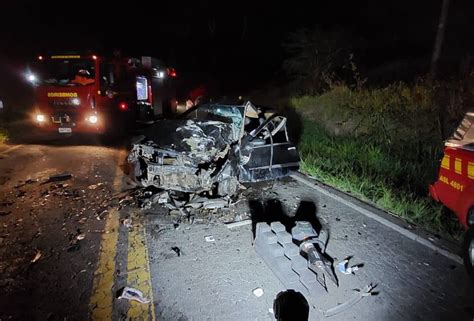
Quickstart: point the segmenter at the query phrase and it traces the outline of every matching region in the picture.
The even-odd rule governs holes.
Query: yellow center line
[[[151,279],[148,252],[145,233],[145,229],[140,222],[134,222],[134,227],[129,231],[128,238],[127,270],[130,271],[127,276],[127,285],[141,291],[145,297],[150,300],[150,304],[144,304],[134,301],[130,301],[129,309],[127,315],[127,320],[141,320],[154,321],[155,319],[154,303]]]
[[[114,295],[113,290],[114,281],[118,238],[119,234],[119,214],[117,210],[111,210],[107,217],[105,228],[105,233],[102,234],[101,247],[99,253],[99,258],[97,267],[94,274],[92,290],[90,301],[91,315],[91,320],[112,320],[113,312],[113,299]],[[125,150],[121,150],[119,154],[118,162],[113,184],[113,191],[116,193],[121,190],[123,176],[119,165],[125,156]]]
[[[5,155],[12,151],[13,151],[23,146],[24,145],[19,144],[21,145],[17,145],[13,146],[2,152],[0,152],[0,155]]]

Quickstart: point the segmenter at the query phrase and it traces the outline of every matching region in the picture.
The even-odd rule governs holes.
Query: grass
[[[6,129],[0,127],[0,145],[4,144],[6,141],[8,137]]]
[[[439,160],[442,155],[442,141],[437,135],[436,122],[434,116],[434,109],[425,105],[418,108],[414,105],[419,101],[426,105],[428,100],[422,97],[413,98],[405,85],[397,87],[372,91],[354,92],[346,88],[338,88],[319,96],[293,98],[292,103],[298,113],[303,116],[303,131],[299,146],[299,150],[302,158],[301,170],[325,183],[365,200],[369,201],[414,225],[420,226],[433,232],[448,235],[456,239],[460,236],[460,227],[454,216],[446,214],[442,206],[436,203],[428,195],[428,185],[436,180]],[[420,89],[414,89],[412,95],[419,95]]]

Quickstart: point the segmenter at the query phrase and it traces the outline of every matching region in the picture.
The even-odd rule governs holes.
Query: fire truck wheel
[[[471,227],[466,233],[464,237],[463,252],[464,261],[466,269],[470,276],[474,279],[474,227]]]

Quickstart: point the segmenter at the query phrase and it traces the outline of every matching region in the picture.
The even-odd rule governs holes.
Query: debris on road
[[[357,292],[352,298],[345,302],[327,310],[323,312],[324,317],[329,317],[335,315],[348,309],[360,301],[362,298],[374,295],[375,295],[379,294],[373,291],[376,286],[371,284],[365,286],[362,290],[358,289],[353,290]]]
[[[351,257],[349,257],[345,259],[337,264],[337,269],[342,273],[347,275],[354,274],[359,268],[363,266],[363,264],[359,264],[355,265],[349,267],[349,261]]]
[[[224,224],[230,229],[235,228],[252,224],[252,220],[250,219],[245,219],[247,220],[243,220],[235,222]]]
[[[139,302],[143,304],[147,304],[150,303],[150,299],[146,298],[140,290],[133,288],[129,287],[125,287],[120,290],[119,291],[117,299],[125,299],[131,301],[135,301]]]
[[[94,190],[103,185],[105,184],[103,183],[96,183],[98,184],[93,184],[88,186],[89,191],[90,190]]]
[[[0,216],[6,216],[12,213],[11,211],[0,211]]]
[[[80,235],[79,233],[76,237],[76,240],[80,241],[84,239],[85,239],[85,235],[86,234],[82,233]]]
[[[36,179],[28,179],[24,181],[19,183],[15,186],[13,187],[16,189],[23,187],[26,185],[37,183],[39,181]]]
[[[43,183],[41,184],[44,184],[54,182],[63,181],[68,180],[72,178],[72,174],[68,173],[60,173],[62,174],[53,175],[49,176],[49,179]]]
[[[132,223],[132,219],[131,218],[127,218],[125,219],[124,219],[122,224],[128,229],[130,229],[133,225]]]
[[[205,236],[206,243],[207,242],[215,242],[215,240],[213,236],[211,235],[209,236]]]
[[[40,250],[38,250],[35,255],[33,259],[29,262],[34,263],[36,262],[41,258],[42,254]]]
[[[80,244],[77,242],[74,242],[70,243],[70,244],[67,249],[67,252],[75,252],[79,250],[80,250]]]
[[[176,247],[172,247],[171,250],[172,250],[176,253],[178,257],[181,255],[181,251],[180,248],[175,246]]]
[[[260,297],[263,296],[264,292],[264,290],[260,287],[258,287],[254,289],[253,288],[252,292],[256,297]]]

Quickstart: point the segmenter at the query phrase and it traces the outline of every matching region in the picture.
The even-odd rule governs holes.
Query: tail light
[[[151,104],[153,103],[153,94],[151,86],[148,86],[148,103]]]
[[[126,102],[123,102],[119,103],[119,109],[123,111],[127,110],[128,108],[128,104]]]
[[[168,77],[169,76],[173,78],[176,78],[177,77],[177,73],[175,69],[173,68],[169,68],[167,69],[168,73]]]

